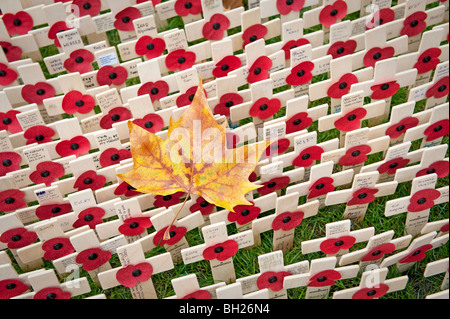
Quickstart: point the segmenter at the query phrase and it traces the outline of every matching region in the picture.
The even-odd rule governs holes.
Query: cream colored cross
[[[10,259],[9,262],[1,263],[0,264],[0,282],[4,280],[16,280],[21,282],[29,287],[31,285],[29,280],[28,277],[37,273],[43,272],[46,269],[38,269],[33,271],[29,271],[24,273],[18,274],[14,267],[10,262]],[[4,255],[9,259],[9,258],[5,251]],[[29,291],[30,289],[26,290]]]
[[[243,294],[242,289],[242,284],[238,282],[234,282],[236,283],[229,284],[225,286],[217,288],[216,291],[217,299],[269,299],[269,291],[267,288],[246,294]]]
[[[444,290],[449,288],[449,258],[445,258],[428,263],[425,269],[424,273],[424,277],[429,277],[434,276],[441,273],[445,273],[440,289]]]
[[[200,287],[196,274],[191,274],[176,278],[171,279],[171,283],[176,295],[165,298],[166,299],[187,299],[191,298],[198,299],[206,295],[206,299],[217,299],[216,290],[221,287],[225,287],[227,283],[223,282],[216,283],[208,286]],[[200,295],[200,297],[197,296]]]

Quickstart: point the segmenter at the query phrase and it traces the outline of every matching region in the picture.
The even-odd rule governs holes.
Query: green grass
[[[439,292],[444,274],[426,278],[422,275],[427,263],[444,258],[449,257],[449,243],[428,252],[425,259],[417,263],[405,273],[400,274],[394,265],[390,267],[387,279],[407,274],[410,279],[405,290],[388,294],[382,298],[391,299],[421,299],[429,294]],[[302,224],[296,229],[293,248],[284,254],[284,264],[288,265],[302,261],[325,257],[324,253],[318,252],[305,255],[301,253],[301,242],[325,236],[325,224],[341,220],[345,208],[345,204],[321,208],[317,215],[303,220]],[[392,195],[379,198],[372,202],[363,221],[352,225],[352,231],[373,226],[378,234],[391,229],[395,231],[395,238],[404,235],[406,214],[402,214],[390,217],[384,217],[384,208],[387,201],[410,195],[411,182],[407,182],[398,185],[397,191]],[[201,287],[214,284],[209,262],[201,261],[186,265],[182,263],[176,264],[174,269],[153,276],[152,279],[159,299],[174,295],[171,279],[191,274],[196,274]],[[273,251],[272,244],[273,230],[261,234],[261,245],[239,250],[233,259],[237,279],[259,273],[258,256]],[[111,299],[128,299],[132,298],[129,288],[120,286],[112,289],[104,290],[92,281],[88,273],[81,269],[79,274],[88,278],[91,288],[91,292],[74,298],[78,299],[102,293]],[[331,287],[329,299],[335,291],[358,286],[361,275],[361,270],[356,278],[337,281],[335,285]],[[431,209],[429,221],[434,221],[448,218],[449,207],[447,203],[435,206]],[[187,232],[186,239],[191,247],[203,243],[201,230],[195,229]],[[318,143],[339,137],[339,132],[335,129],[318,134]],[[406,102],[407,89],[403,88],[392,98],[392,106]],[[306,287],[288,290],[289,299],[301,299],[305,297]],[[120,41],[117,30],[108,31],[108,38],[111,45],[117,45]],[[169,20],[167,29],[184,27],[180,17],[176,17]],[[43,57],[59,53],[53,45],[40,49]],[[378,153],[369,156],[366,164],[374,163],[383,159],[382,154]],[[146,253],[146,258],[166,252],[160,247]],[[115,253],[110,261],[112,267],[120,267],[120,261]],[[328,97],[311,103],[311,107],[331,102]],[[449,177],[438,179],[437,187],[441,187],[449,184]],[[49,75],[44,63],[39,62],[47,78],[55,77],[61,74]],[[327,74],[322,74],[314,77],[312,83],[327,79]],[[425,105],[425,101],[418,101],[415,112],[423,110]],[[233,224],[227,226],[229,234],[235,234],[238,230]],[[358,243],[350,251],[364,248],[366,243]],[[139,79],[128,79],[127,86],[139,83]],[[414,141],[411,151],[419,148],[421,141]],[[274,117],[279,117],[284,115],[286,109],[282,108]],[[48,269],[54,268],[51,262],[45,261],[44,267]],[[229,35],[240,31],[240,26],[228,31]],[[309,131],[317,130],[317,121],[308,128]],[[304,31],[308,33],[318,30],[320,25]],[[275,93],[289,89],[288,85],[275,90]],[[355,13],[345,19],[352,19],[359,17],[359,13]],[[250,122],[252,118],[248,118],[241,121],[241,125]],[[305,203],[305,196],[299,199],[299,205]],[[264,213],[260,216],[274,214],[273,210]],[[268,43],[280,41],[279,37],[268,41]],[[448,136],[441,142],[448,145]],[[68,275],[60,277],[62,283]],[[335,171],[340,170],[339,164],[335,166]],[[366,98],[365,102],[370,104],[370,98]],[[17,271],[21,273],[20,268],[15,264]],[[152,226],[148,233],[155,231]],[[249,88],[247,84],[240,89]],[[368,126],[365,121],[362,126]],[[293,169],[288,166],[285,170]],[[101,112],[97,107],[97,113]]]

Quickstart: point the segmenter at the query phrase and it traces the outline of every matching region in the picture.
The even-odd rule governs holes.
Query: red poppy
[[[22,131],[22,128],[16,117],[16,115],[20,113],[19,111],[15,110],[10,110],[5,113],[1,112],[0,113],[0,130],[6,130],[14,134]]]
[[[232,55],[228,55],[221,59],[220,61],[215,64],[215,68],[213,69],[212,73],[216,78],[223,77],[228,75],[228,73],[241,67],[242,62],[241,61],[237,56]]]
[[[401,168],[405,167],[410,161],[409,159],[405,159],[401,157],[398,157],[391,160],[387,161],[378,167],[377,169],[380,174],[386,173],[389,175],[395,174],[396,171]]]
[[[54,238],[47,240],[43,243],[42,248],[45,252],[43,258],[46,260],[54,260],[66,256],[76,251],[71,243],[69,238]]]
[[[352,299],[370,299],[379,298],[383,296],[388,292],[389,288],[389,286],[385,284],[380,284],[375,287],[367,288],[362,288],[360,289],[352,295]]]
[[[110,110],[107,114],[102,117],[100,121],[100,126],[104,129],[110,129],[114,123],[116,123],[128,120],[132,118],[132,115],[129,109],[125,107],[115,107]]]
[[[37,291],[33,297],[33,299],[70,299],[72,295],[68,292],[63,291],[60,287],[47,287]]]
[[[364,163],[367,158],[367,154],[371,151],[371,147],[367,145],[358,145],[347,150],[345,154],[339,160],[339,164],[343,166],[347,166],[356,165],[363,163]]]
[[[387,59],[393,57],[395,53],[395,49],[394,48],[389,46],[384,48],[376,47],[372,48],[368,50],[363,59],[364,65],[366,67],[374,67],[376,63],[376,62]]]
[[[339,99],[344,95],[349,93],[350,89],[353,84],[358,83],[358,79],[357,78],[354,74],[350,73],[346,73],[335,83],[330,86],[327,91],[327,95],[333,98]]]
[[[305,1],[306,0],[277,0],[276,6],[278,11],[281,15],[286,15],[290,13],[291,11],[298,12],[303,8]]]
[[[380,10],[376,12],[375,12],[373,16],[366,25],[366,30],[369,30],[374,28],[380,25],[393,21],[395,18],[395,12],[390,8],[384,8]]]
[[[18,76],[17,72],[12,69],[8,68],[8,67],[6,64],[0,63],[0,86],[7,86],[14,82],[17,78]]]
[[[301,85],[307,83],[311,81],[313,76],[312,73],[313,68],[314,70],[314,63],[310,61],[305,61],[300,63],[291,69],[290,73],[286,78],[286,83],[290,85],[296,86]]]
[[[88,153],[90,149],[90,143],[88,139],[86,137],[82,136],[76,136],[69,140],[64,140],[58,143],[55,147],[56,152],[62,157],[73,155],[79,156]]]
[[[82,114],[86,114],[93,110],[95,106],[95,99],[91,95],[83,94],[80,91],[72,90],[64,95],[62,102],[62,107],[65,113],[70,114],[78,113]]]
[[[258,188],[257,190],[260,195],[265,195],[275,191],[278,190],[282,189],[288,185],[291,179],[287,176],[283,176],[281,177],[277,177],[273,178],[270,180],[261,184],[263,187]]]
[[[414,68],[418,69],[418,74],[422,74],[430,71],[436,68],[436,67],[440,62],[439,56],[441,55],[441,49],[437,48],[431,48],[426,50],[419,56],[418,61],[414,64]]]
[[[317,197],[328,193],[334,191],[335,188],[333,184],[334,180],[330,177],[322,177],[316,181],[310,186],[308,195],[307,197],[308,199]]]
[[[155,113],[151,113],[146,115],[141,119],[137,119],[133,120],[133,123],[139,126],[152,133],[154,133],[160,131],[164,126],[164,122],[161,116]]]
[[[362,107],[360,107],[355,109],[348,112],[333,123],[338,130],[346,132],[354,130],[359,128],[361,124],[361,122],[367,114],[367,110]]]
[[[0,299],[9,299],[18,296],[27,291],[30,287],[28,286],[19,279],[6,279],[4,280],[0,280]]]
[[[324,240],[320,245],[320,250],[324,253],[331,255],[337,254],[341,249],[348,249],[352,247],[355,243],[356,242],[356,238],[352,236],[341,236],[337,238],[332,238]]]
[[[5,212],[11,212],[16,210],[20,208],[26,207],[26,203],[23,199],[25,195],[25,193],[20,190],[16,189],[8,189],[10,190],[5,190],[0,192],[0,211]]]
[[[247,82],[250,83],[254,83],[263,80],[267,79],[269,76],[269,71],[272,66],[272,62],[271,59],[266,56],[261,56],[255,60],[251,66],[247,77]]]
[[[133,7],[127,7],[116,14],[115,17],[114,27],[118,30],[123,31],[133,31],[134,29],[133,20],[140,18],[142,17],[141,13],[137,8]]]
[[[97,73],[96,78],[99,85],[122,85],[126,81],[128,74],[127,70],[122,66],[118,66],[114,67],[110,65],[106,65],[102,67],[97,71]]]
[[[126,287],[131,288],[135,286],[140,282],[145,282],[150,279],[153,273],[153,269],[152,265],[146,262],[144,262],[134,265],[130,264],[124,267],[117,271],[116,276],[117,281],[122,285]]]
[[[1,163],[0,168],[0,176],[4,176],[9,172],[15,171],[20,169],[20,164],[22,160],[21,156],[18,154],[14,152],[1,152],[0,155],[0,159]]]
[[[203,255],[204,259],[208,260],[212,260],[216,259],[219,261],[224,261],[230,258],[235,255],[238,250],[238,243],[234,240],[228,240],[224,242],[216,244],[208,247],[203,251]]]
[[[101,166],[103,167],[107,167],[113,165],[121,163],[119,162],[121,161],[132,157],[131,152],[127,149],[121,149],[119,150],[115,148],[108,148],[101,153],[99,161]]]
[[[290,40],[283,45],[282,49],[285,53],[285,60],[290,59],[290,50],[303,45],[310,44],[310,41],[304,38],[299,38],[301,39],[294,40]]]
[[[334,59],[345,56],[351,54],[353,54],[355,50],[357,45],[356,41],[352,40],[351,40],[344,41],[338,41],[332,44],[329,48],[327,52],[327,54],[332,55],[333,60]]]
[[[186,16],[190,14],[195,15],[199,14],[202,12],[202,8],[201,1],[199,0],[176,0],[174,7],[175,11],[178,15],[182,17]]]
[[[391,243],[385,243],[380,245],[379,245],[374,248],[361,258],[362,263],[363,262],[368,261],[373,261],[381,259],[384,255],[389,254],[395,251],[395,245]]]
[[[196,55],[194,52],[183,50],[185,49],[179,49],[169,53],[166,57],[165,60],[166,67],[171,71],[175,71],[179,69],[180,71],[185,70],[191,68],[194,64],[196,59]]]
[[[262,289],[266,288],[271,290],[275,292],[279,291],[283,288],[284,278],[293,274],[287,271],[281,271],[277,272],[273,271],[268,271],[263,273],[262,273],[258,278],[256,283],[258,288],[258,289]]]
[[[426,27],[426,21],[427,15],[426,13],[422,11],[417,11],[419,12],[415,12],[406,18],[403,23],[403,27],[400,34],[402,35],[406,35],[409,37],[417,35],[421,33]]]
[[[282,139],[276,141],[268,146],[265,150],[261,156],[263,158],[269,158],[283,153],[288,149],[290,145],[290,141],[286,138],[282,138]]]
[[[112,255],[111,251],[105,251],[100,248],[90,248],[82,251],[78,253],[75,260],[77,264],[82,264],[82,268],[87,271],[94,270],[98,268],[109,261]]]
[[[280,214],[275,217],[272,223],[272,229],[276,231],[276,230],[280,230],[287,231],[293,229],[299,225],[302,221],[304,217],[304,213],[300,211],[298,212],[285,212]]]
[[[157,195],[155,196],[155,200],[153,204],[156,207],[165,207],[167,208],[173,205],[178,204],[180,203],[180,199],[185,193],[180,191],[170,195]]]
[[[88,170],[80,175],[76,180],[74,184],[74,188],[78,189],[78,191],[80,191],[86,189],[90,189],[94,191],[101,188],[105,185],[106,181],[106,177],[102,175],[97,174],[96,171],[92,170]]]
[[[445,136],[445,135],[449,134],[449,119],[444,119],[439,121],[432,124],[425,129],[424,134],[427,138],[426,137],[426,141],[432,141],[438,138]]]
[[[30,179],[33,183],[38,184],[44,183],[46,186],[50,186],[54,181],[64,176],[65,172],[64,166],[62,164],[50,161],[45,161],[38,164],[37,163],[36,170],[32,172],[29,176]]]
[[[228,116],[230,116],[230,108],[233,106],[243,103],[243,99],[239,94],[235,93],[226,93],[220,97],[219,102],[214,108],[214,113],[217,114]]]
[[[444,233],[449,231],[449,223],[447,223],[441,227],[440,230],[440,231]]]
[[[99,0],[74,0],[72,3],[72,7],[76,5],[77,9],[71,11],[78,17],[89,15],[92,17],[94,17],[100,13],[101,7],[101,1]]]
[[[53,204],[41,205],[36,208],[36,215],[39,219],[43,220],[48,219],[62,215],[69,213],[72,209],[72,207],[70,203],[66,203],[68,204]]]
[[[90,207],[81,211],[78,215],[78,217],[76,221],[71,225],[75,228],[78,228],[87,225],[91,228],[89,229],[95,229],[96,224],[100,224],[103,222],[102,218],[105,214],[105,212],[103,208],[97,207]]]
[[[441,195],[441,194],[438,190],[434,189],[424,189],[419,191],[418,191],[411,196],[410,199],[410,203],[407,208],[408,213],[409,212],[418,212],[432,208],[434,205],[434,200],[438,199]]]
[[[287,120],[286,121],[286,134],[288,134],[299,131],[305,129],[310,126],[313,121],[312,118],[309,117],[307,112],[299,112],[294,115]]]
[[[69,58],[64,61],[64,66],[68,71],[73,72],[78,72],[82,74],[88,72],[92,70],[92,66],[91,64],[94,60],[94,55],[89,50],[83,49],[79,49],[70,53]]]
[[[204,24],[202,29],[202,33],[204,38],[210,40],[221,40],[225,35],[226,37],[226,32],[230,25],[230,21],[226,16],[222,14],[217,13],[212,15],[209,21]]]
[[[186,90],[186,92],[178,96],[176,100],[176,105],[179,107],[190,105],[193,100],[195,96],[195,94],[198,88],[198,86],[193,86]],[[206,91],[207,90],[204,90],[205,96],[207,96]]]
[[[126,236],[136,236],[141,234],[145,232],[146,229],[152,226],[152,224],[149,217],[132,217],[124,220],[123,223],[118,229],[120,233]]]
[[[202,289],[195,291],[192,293],[186,295],[182,298],[180,299],[211,299],[211,297],[210,293],[206,290],[200,290]]]
[[[10,13],[5,13],[2,17],[5,26],[10,36],[19,35],[24,35],[28,33],[28,31],[32,30],[33,26],[33,20],[31,16],[27,12],[23,11],[19,11],[14,14]]]
[[[416,126],[417,125],[419,121],[417,118],[413,117],[408,117],[404,118],[399,122],[391,126],[387,129],[386,130],[386,135],[389,135],[391,139],[396,138],[397,138],[407,131],[409,129]]]
[[[428,167],[424,169],[420,170],[416,173],[416,177],[422,176],[424,175],[436,173],[438,176],[438,178],[442,178],[447,176],[449,172],[449,162],[447,161],[437,161],[433,163]]]
[[[145,56],[148,60],[154,58],[161,56],[166,48],[166,44],[164,40],[160,38],[153,38],[147,35],[144,35],[138,39],[135,45],[135,53],[141,56]]]
[[[255,182],[257,178],[257,174],[253,171],[249,176],[249,178],[248,178],[250,182]]]
[[[315,160],[320,160],[321,158],[321,154],[325,151],[320,147],[315,145],[315,146],[308,147],[301,151],[299,155],[293,160],[292,164],[298,167],[308,167],[312,165]]]
[[[138,191],[132,186],[125,182],[122,182],[115,188],[114,193],[116,195],[123,195],[127,197],[130,197],[138,195],[143,193]]]
[[[57,21],[59,22],[55,22],[50,28],[48,32],[48,38],[55,41],[54,42],[55,46],[60,47],[61,47],[61,45],[57,36],[57,33],[69,30],[71,29],[66,23],[65,21]]]
[[[356,205],[362,205],[371,203],[375,198],[375,195],[378,191],[378,189],[372,188],[362,188],[352,193],[352,198],[348,201],[347,205],[349,206]]]
[[[309,287],[317,287],[330,286],[334,284],[335,280],[339,280],[341,278],[341,274],[338,271],[334,270],[325,270],[318,273],[311,277],[309,283],[306,285]]]
[[[2,233],[0,237],[0,242],[5,243],[9,249],[16,249],[24,247],[35,242],[38,237],[36,233],[29,231],[23,227],[18,228],[10,229]]]
[[[214,209],[215,205],[208,202],[202,197],[198,197],[196,200],[196,203],[191,206],[190,208],[190,212],[193,213],[197,211],[200,211],[202,215],[208,215],[212,213]]]
[[[236,147],[240,140],[239,136],[237,134],[230,132],[226,132],[226,136],[227,149],[232,149],[236,148]]]
[[[370,87],[373,92],[372,93],[371,98],[374,99],[384,99],[388,98],[392,96],[399,90],[400,86],[397,82],[396,80],[384,83],[375,85]]]
[[[433,97],[436,98],[441,98],[449,94],[449,76],[445,76],[439,80],[435,83],[427,90],[426,95],[427,98]]]
[[[233,208],[234,212],[229,212],[227,217],[229,222],[235,222],[239,225],[244,225],[251,222],[253,220],[257,218],[261,211],[260,207],[255,206],[253,202],[249,202],[252,204],[250,205],[238,205],[234,207]]]
[[[243,31],[242,36],[243,41],[244,39],[243,46],[244,47],[248,44],[264,37],[267,33],[268,32],[267,27],[261,24],[254,24]]]
[[[325,6],[321,11],[319,15],[319,20],[322,25],[326,27],[329,27],[334,24],[339,20],[345,17],[347,13],[347,6],[346,2],[341,0],[336,0],[333,4]]]
[[[31,144],[36,143],[41,144],[53,141],[52,138],[56,132],[52,129],[44,125],[37,125],[29,128],[24,132],[24,137],[27,139],[26,144]]]
[[[155,246],[161,246],[166,244],[169,245],[173,245],[180,241],[184,236],[188,230],[184,227],[179,227],[172,225],[170,228],[169,236],[171,237],[167,240],[164,239],[164,234],[168,226],[158,231],[155,235],[153,239],[153,242]]]
[[[281,107],[281,103],[279,99],[275,98],[269,99],[265,97],[262,97],[257,100],[252,106],[249,111],[249,115],[253,117],[257,117],[262,120],[264,120],[272,116],[279,111]]]
[[[37,82],[35,85],[29,84],[23,86],[21,90],[21,94],[23,99],[27,102],[31,104],[31,103],[42,104],[44,99],[51,98],[55,96],[55,89],[49,84],[45,82]]]
[[[429,250],[430,250],[434,247],[430,244],[426,244],[416,249],[405,257],[400,260],[399,263],[403,263],[416,262],[420,261],[424,259],[426,255],[425,253]]]

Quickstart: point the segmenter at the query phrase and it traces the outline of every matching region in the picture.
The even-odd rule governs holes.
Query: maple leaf
[[[198,88],[190,106],[183,113],[177,121],[170,120],[166,141],[129,121],[131,154],[133,159],[133,169],[126,173],[116,175],[140,192],[158,195],[168,195],[180,191],[190,194],[198,194],[211,204],[233,211],[233,207],[240,205],[251,205],[246,199],[245,194],[262,186],[251,183],[248,178],[253,171],[262,153],[270,142],[263,142],[246,145],[232,149],[226,148],[226,123],[219,124],[208,105],[202,84],[201,79]]]

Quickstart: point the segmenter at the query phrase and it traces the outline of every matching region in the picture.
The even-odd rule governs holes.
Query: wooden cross
[[[433,231],[437,231],[438,233],[436,237],[439,237],[444,235],[448,233],[449,231],[449,219],[447,218],[448,219],[439,220],[427,223],[421,230],[421,234],[426,234],[429,232]]]
[[[425,297],[425,299],[449,299],[450,296],[449,291],[447,288],[446,290],[436,293],[430,294]]]
[[[374,68],[374,78],[367,81],[354,84],[351,86],[350,93],[359,91],[363,91],[364,96],[371,96],[372,102],[375,100],[386,100],[384,115],[369,121],[369,126],[374,126],[389,118],[389,114],[391,103],[391,98],[399,89],[399,88],[408,86],[414,83],[417,73],[417,69],[406,70],[399,72],[397,70],[398,58],[391,58],[377,62]]]
[[[9,262],[2,263],[0,265],[0,286],[5,287],[6,285],[5,294],[6,295],[2,295],[2,299],[8,299],[13,298],[29,291],[31,285],[28,277],[38,272],[44,271],[44,269],[38,269],[33,271],[29,271],[21,274],[18,274],[13,265]],[[9,258],[6,253],[4,254]]]
[[[311,167],[309,181],[290,186],[286,190],[286,195],[298,192],[300,197],[307,195],[307,201],[319,200],[319,209],[325,206],[325,200],[327,192],[334,190],[336,186],[348,184],[352,179],[354,174],[353,170],[346,170],[332,174],[334,164],[331,160],[326,162],[320,161],[322,162]]]
[[[151,217],[150,219],[156,231],[136,241],[142,245],[144,252],[149,251],[158,246],[163,246],[170,253],[175,264],[182,261],[182,257],[181,250],[190,246],[189,245],[185,237],[186,232],[203,225],[204,221],[200,211],[181,218],[180,215],[178,220],[174,220],[175,214],[177,206],[175,205],[163,212]],[[163,238],[166,231],[173,220],[173,222],[169,233],[170,237],[168,241]]]
[[[411,195],[406,197],[391,200],[386,202],[385,213],[386,217],[402,213],[407,212],[406,223],[405,221],[406,231],[408,234],[417,235],[428,221],[431,208],[435,205],[449,201],[449,189],[447,185],[438,189],[434,189],[437,181],[437,173],[425,175],[417,177],[413,179],[411,189]]]
[[[321,153],[321,162],[332,161],[341,165],[344,171],[351,168],[355,173],[359,173],[365,162],[368,155],[384,151],[388,149],[389,145],[389,136],[384,136],[370,140],[369,139],[369,128],[365,127],[351,131],[346,134],[345,143],[345,147],[332,151]]]
[[[424,277],[429,277],[434,276],[441,273],[445,273],[440,289],[444,290],[449,288],[449,258],[445,258],[428,263],[425,269],[424,273]]]
[[[255,220],[252,223],[252,229],[256,239],[257,237],[256,243],[261,244],[260,234],[269,230],[273,230],[273,250],[280,250],[284,252],[291,250],[294,244],[294,237],[296,228],[300,225],[303,219],[314,216],[318,213],[319,202],[316,200],[310,202],[302,205],[298,205],[299,193],[291,193],[291,194],[279,197],[276,202],[276,208],[275,213]]]
[[[140,243],[131,243],[117,248],[117,253],[122,266],[105,271],[98,274],[99,281],[103,289],[109,289],[121,285],[130,288],[131,294],[133,299],[157,299],[157,295],[151,277],[152,275],[167,271],[174,268],[170,253],[165,253],[155,256],[146,259]]]
[[[325,257],[312,260],[309,272],[299,274],[291,276],[285,277],[284,282],[285,289],[290,289],[300,287],[307,286],[305,299],[324,299],[328,298],[329,292],[332,285],[334,285],[336,280],[352,278],[357,276],[359,269],[359,265],[354,265],[343,267],[335,268],[337,257]]]
[[[437,248],[444,244],[450,239],[447,233],[447,235],[435,238],[437,232],[431,232],[421,236],[414,239],[411,243],[407,249],[388,257],[384,259],[380,265],[381,268],[390,266],[396,264],[397,268],[399,272],[404,272],[411,268],[415,263],[420,261],[424,259],[427,251]]]
[[[439,145],[441,143],[443,136],[448,135],[446,128],[449,122],[449,102],[436,106],[431,109],[431,115],[428,122],[417,126],[408,130],[405,134],[404,141],[413,141],[418,139],[422,139],[420,147],[421,148]]]
[[[408,97],[408,101],[418,101],[426,99],[425,109],[428,109],[444,103],[446,102],[448,95],[448,84],[449,62],[445,60],[437,65],[434,73],[432,81],[423,84],[415,87],[410,90]]]
[[[339,260],[341,256],[348,253],[350,248],[356,243],[368,241],[370,237],[374,235],[375,229],[374,227],[370,227],[351,231],[352,224],[351,220],[344,220],[325,224],[326,230],[326,236],[321,238],[306,241],[302,241],[301,245],[302,253],[307,254],[319,251],[326,253],[327,257],[334,256]]]
[[[112,254],[116,253],[117,248],[127,244],[125,237],[122,235],[100,242],[94,230],[90,229],[69,238],[76,252],[53,261],[53,264],[58,274],[62,274],[66,273],[75,267],[81,267],[88,272],[92,280],[98,284],[98,274],[112,268],[109,262]]]
[[[347,253],[342,256],[339,261],[339,265],[343,266],[358,262],[361,269],[369,270],[379,266],[385,256],[395,251],[404,249],[409,245],[413,235],[407,235],[393,239],[395,234],[393,230],[389,230],[370,237],[365,248]]]
[[[167,299],[217,299],[216,290],[221,287],[225,287],[227,285],[223,282],[215,283],[208,286],[200,287],[196,274],[191,274],[172,279],[171,280],[172,285],[176,295],[170,297],[164,298]]]
[[[334,292],[333,295],[333,299],[377,299],[383,296],[387,293],[391,293],[405,289],[408,282],[408,276],[404,276],[393,278],[386,280],[388,272],[388,268],[383,268],[379,269],[375,269],[366,271],[362,274],[359,286]]]
[[[251,229],[234,235],[228,236],[226,222],[220,222],[215,224],[209,225],[202,228],[202,232],[205,243],[193,247],[181,249],[184,264],[190,264],[204,259],[209,260],[213,277],[215,283],[220,282],[230,283],[236,281],[236,277],[233,262],[233,257],[239,249],[251,246],[253,245],[253,234]]]
[[[332,114],[321,117],[318,122],[318,128],[319,132],[327,131],[335,128],[340,131],[340,147],[345,146],[345,137],[348,132],[361,128],[362,122],[363,120],[373,118],[382,115],[385,107],[385,101],[378,101],[364,105],[364,98],[360,92],[353,93],[350,93],[342,96],[339,103],[332,104]]]
[[[286,284],[283,283],[284,278],[294,276],[292,275],[307,273],[309,270],[309,264],[307,260],[288,265],[284,265],[283,258],[283,252],[280,250],[279,250],[258,256],[258,261],[260,273],[237,279],[236,282],[241,283],[242,287],[242,292],[245,294],[264,289],[269,289],[269,299],[287,299],[287,289]]]
[[[202,18],[201,11],[201,7],[198,13],[192,13],[189,11],[180,14],[179,9],[175,5],[177,1],[175,0],[170,0],[168,1],[159,3],[155,5],[155,9],[160,20],[163,21],[176,16],[181,16],[184,24],[187,24],[194,21],[198,20]],[[192,4],[184,8],[188,10],[192,8]]]
[[[243,294],[242,289],[242,284],[239,282],[235,282],[222,287],[217,288],[216,291],[217,299],[269,299],[269,290],[266,288],[247,294]]]
[[[346,207],[342,218],[348,218],[353,222],[360,223],[364,218],[370,204],[377,197],[381,197],[394,194],[397,188],[398,182],[394,181],[382,183],[378,183],[379,177],[380,175],[378,171],[362,173],[354,175],[352,187],[349,189],[336,191],[328,193],[325,202],[326,207],[342,203],[346,203]]]

